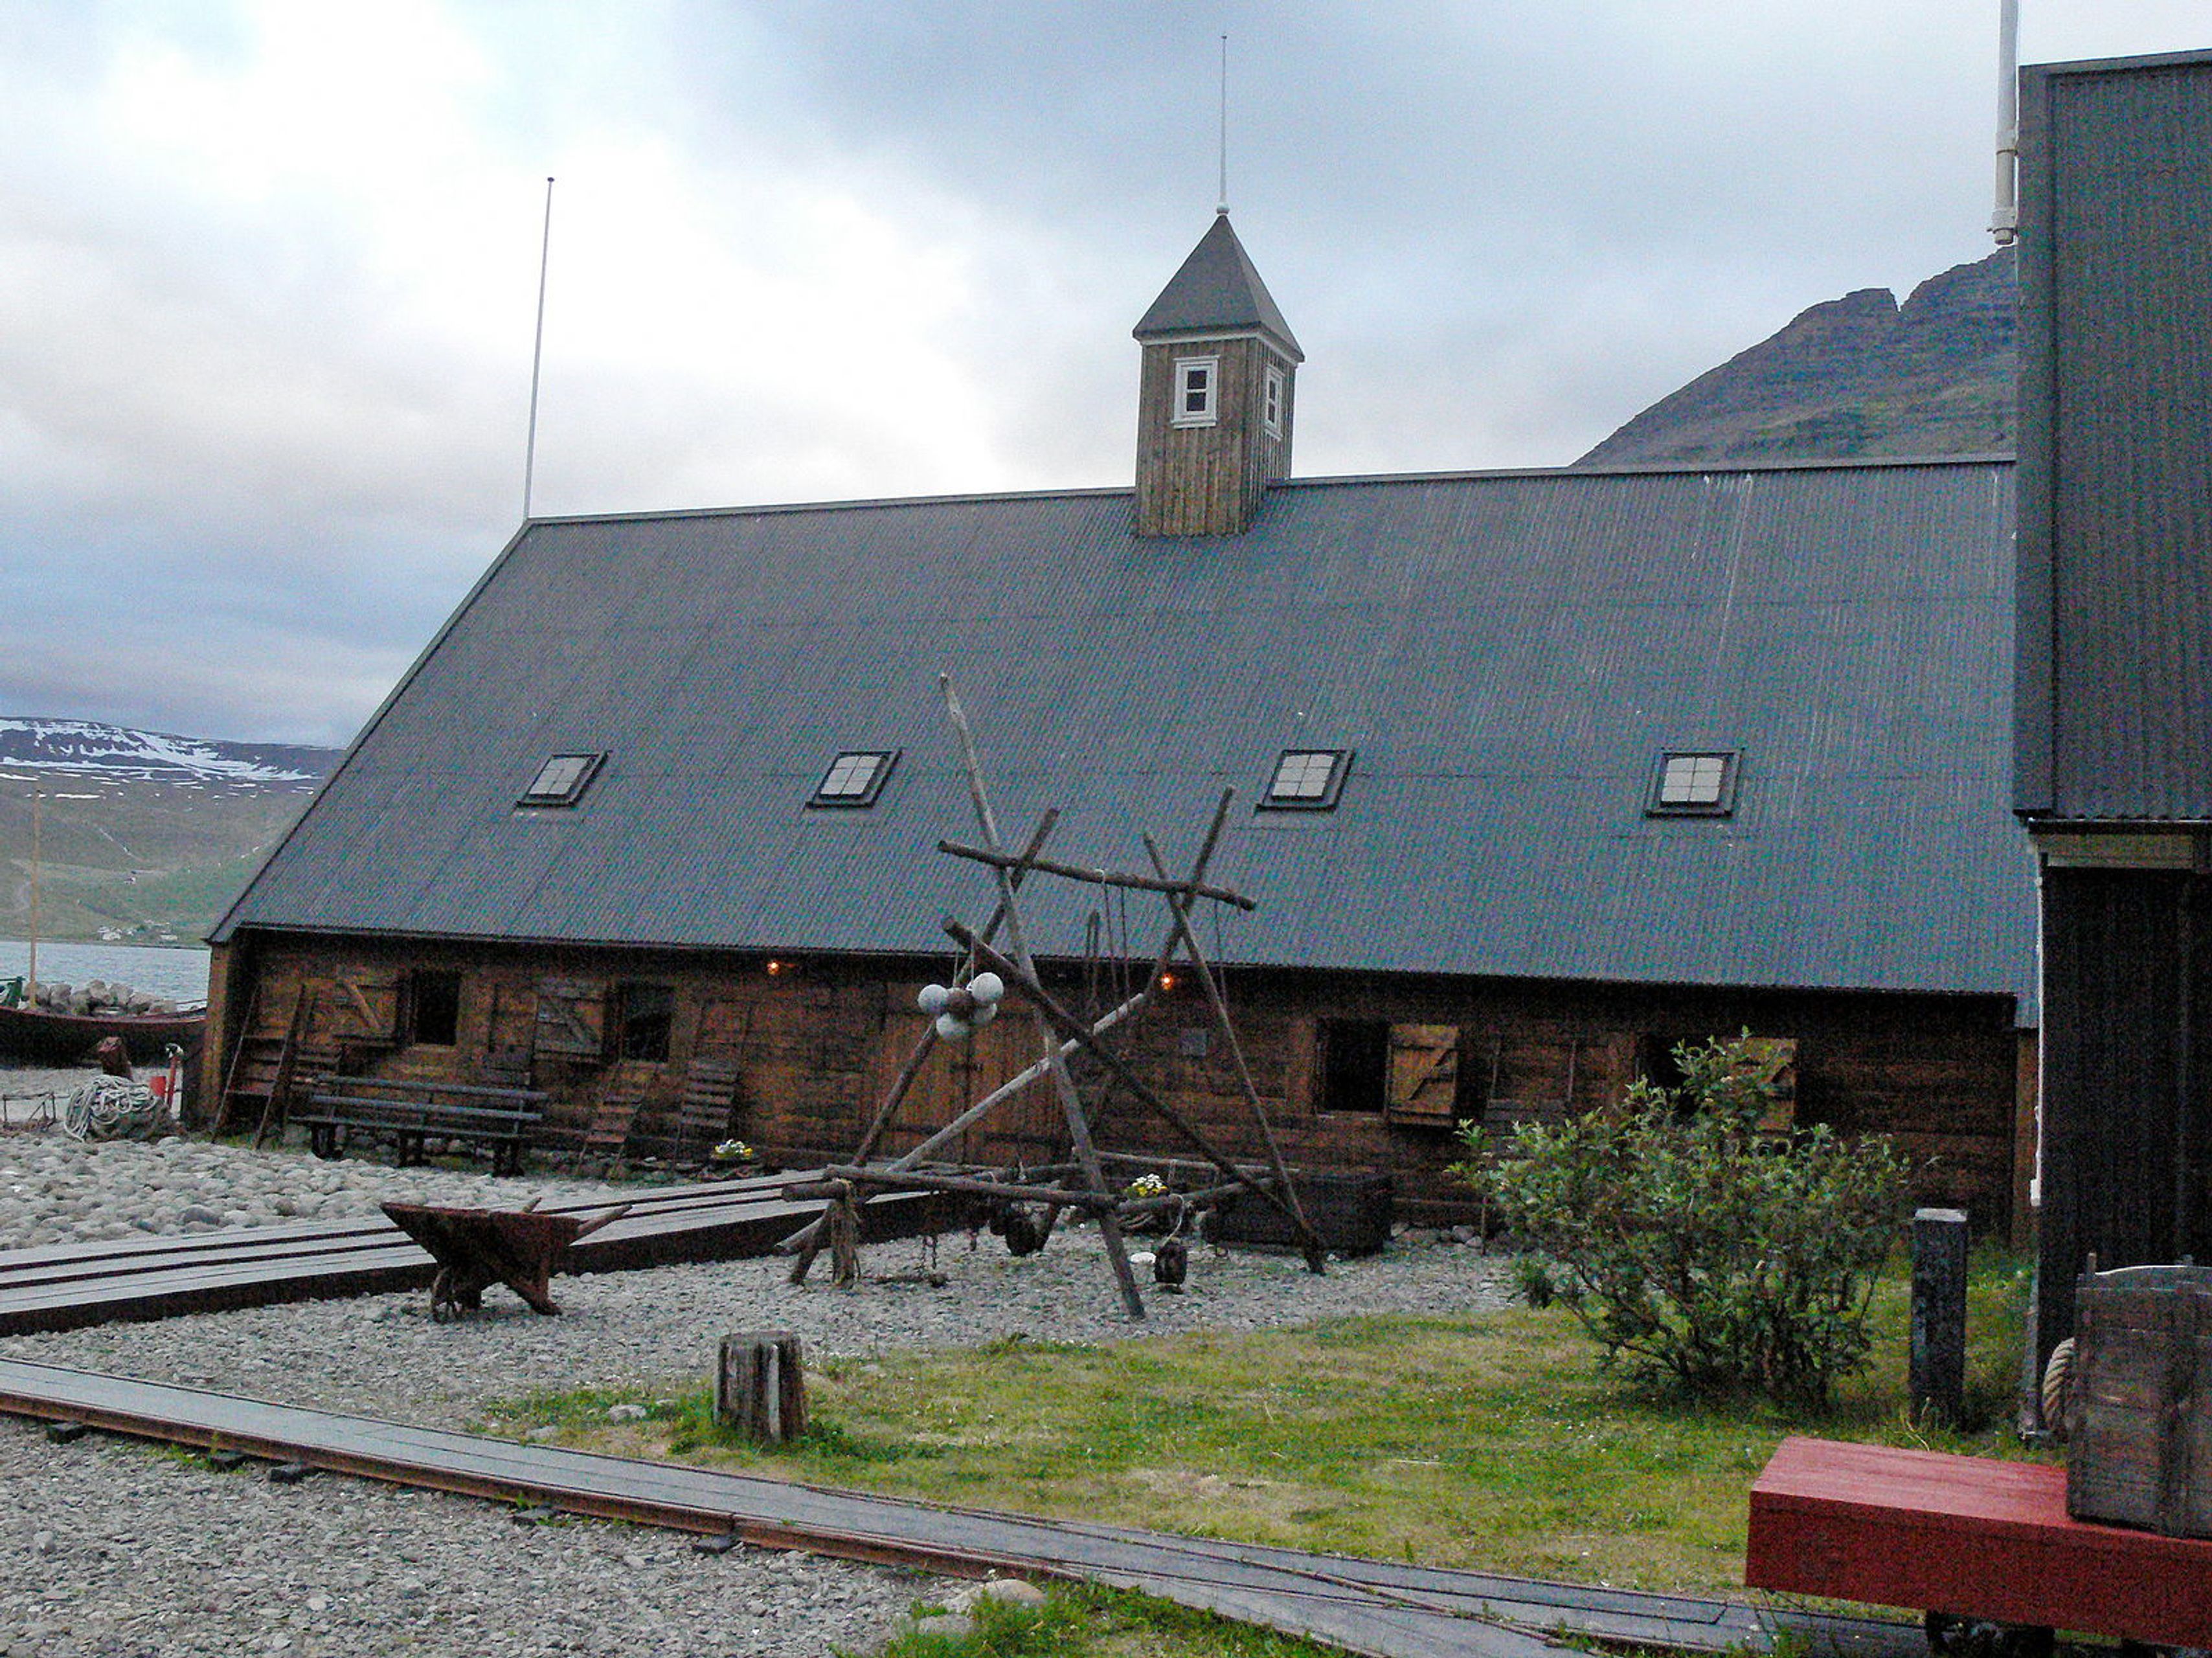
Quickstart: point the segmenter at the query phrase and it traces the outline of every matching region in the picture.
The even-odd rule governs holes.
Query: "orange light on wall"
[[[779,976],[783,972],[786,964],[781,960],[771,959],[766,962],[766,971],[769,976]]]
[[[1164,991],[1172,991],[1177,982],[1176,975],[1171,972],[1162,972],[1158,982],[1160,989]]]

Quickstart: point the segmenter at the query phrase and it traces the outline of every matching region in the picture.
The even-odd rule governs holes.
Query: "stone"
[[[921,1616],[915,1620],[914,1629],[918,1635],[946,1641],[963,1640],[970,1637],[976,1632],[974,1620],[963,1613],[939,1612]]]
[[[1041,1606],[1046,1599],[1043,1592],[1030,1582],[1018,1578],[994,1578],[968,1585],[945,1597],[942,1604],[947,1612],[963,1614],[970,1612],[976,1605],[987,1600],[1003,1605],[1030,1606]]]
[[[649,1414],[646,1407],[634,1404],[617,1404],[609,1407],[605,1413],[607,1420],[612,1423],[637,1422],[646,1420]]]

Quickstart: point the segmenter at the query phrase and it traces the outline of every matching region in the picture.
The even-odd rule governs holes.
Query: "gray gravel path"
[[[0,1642],[58,1656],[250,1651],[450,1653],[803,1654],[871,1646],[925,1590],[904,1575],[798,1557],[699,1557],[670,1534],[583,1522],[520,1529],[495,1506],[320,1477],[288,1492],[246,1472],[219,1476],[164,1454],[94,1440],[55,1448],[31,1429],[0,1425],[0,1468],[11,1476],[0,1545],[27,1569],[0,1593]],[[1504,1299],[1498,1261],[1447,1241],[1403,1241],[1379,1258],[1338,1263],[1316,1279],[1293,1257],[1194,1250],[1188,1295],[1154,1295],[1143,1325],[1123,1316],[1092,1230],[1062,1230],[1043,1253],[1017,1260],[987,1234],[972,1251],[963,1234],[871,1247],[859,1288],[788,1287],[780,1258],[556,1279],[563,1317],[540,1318],[495,1288],[481,1317],[435,1325],[419,1292],[227,1313],[0,1340],[4,1356],[441,1426],[480,1423],[500,1401],[536,1388],[678,1389],[705,1376],[722,1333],[774,1327],[798,1332],[811,1353],[854,1355],[1018,1336],[1103,1343],[1196,1330],[1275,1326],[1348,1313],[1459,1311]],[[58,1135],[0,1137],[0,1238],[51,1227],[74,1236],[190,1229],[181,1211],[234,1196],[230,1211],[277,1219],[276,1194],[334,1170],[331,1202],[372,1213],[377,1194],[499,1204],[574,1185],[402,1170],[208,1147],[75,1146]],[[192,1170],[192,1203],[163,1177]]]

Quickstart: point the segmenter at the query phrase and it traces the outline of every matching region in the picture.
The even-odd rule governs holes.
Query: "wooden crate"
[[[2212,1269],[2191,1266],[2142,1266],[2081,1276],[2076,1289],[2075,1389],[2068,1454],[2067,1511],[2077,1518],[2142,1527],[2172,1536],[2212,1538]]]
[[[1345,1256],[1377,1253],[1389,1242],[1395,1217],[1395,1183],[1390,1174],[1370,1171],[1334,1173],[1293,1171],[1292,1178],[1303,1211],[1326,1249]],[[1298,1242],[1294,1227],[1279,1208],[1247,1191],[1226,1198],[1212,1216],[1205,1235],[1212,1242],[1290,1247]]]

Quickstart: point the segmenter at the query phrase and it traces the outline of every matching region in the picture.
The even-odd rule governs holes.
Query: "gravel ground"
[[[12,1499],[0,1513],[0,1545],[20,1566],[0,1592],[0,1654],[129,1655],[253,1651],[513,1655],[546,1653],[793,1655],[866,1649],[927,1589],[908,1575],[795,1556],[695,1554],[681,1537],[592,1521],[516,1527],[496,1506],[321,1476],[288,1491],[249,1472],[218,1475],[177,1456],[94,1438],[58,1448],[23,1425],[0,1423],[0,1460]],[[1200,1329],[1268,1327],[1347,1313],[1457,1310],[1504,1299],[1498,1261],[1446,1240],[1405,1239],[1381,1257],[1338,1263],[1316,1278],[1294,1257],[1194,1250],[1188,1295],[1148,1296],[1152,1316],[1135,1325],[1121,1313],[1094,1230],[1063,1229],[1042,1253],[1016,1260],[993,1238],[897,1241],[866,1250],[859,1288],[788,1287],[781,1258],[557,1279],[562,1318],[538,1318],[501,1289],[488,1292],[484,1314],[447,1325],[431,1322],[423,1292],[255,1309],[0,1340],[3,1356],[441,1426],[469,1426],[495,1403],[535,1388],[678,1387],[704,1376],[721,1333],[771,1328],[798,1332],[811,1353],[854,1355],[1012,1336],[1098,1343]],[[0,1137],[0,1237],[131,1235],[201,1228],[186,1213],[283,1219],[277,1204],[319,1175],[336,1177],[321,1214],[372,1212],[377,1196],[507,1204],[538,1191],[606,1191],[571,1182],[509,1181],[197,1145],[78,1147],[56,1133]]]

